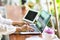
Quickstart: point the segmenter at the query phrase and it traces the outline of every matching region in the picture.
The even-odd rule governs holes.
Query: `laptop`
[[[26,14],[23,19],[24,21],[30,22],[30,26],[34,29],[34,32],[21,32],[21,34],[41,34],[44,30],[51,16],[50,14],[48,14],[48,12],[45,11],[44,10],[40,12],[40,15],[39,16],[37,11],[29,10]],[[34,24],[34,22],[36,23]],[[37,18],[37,19],[36,19]],[[36,22],[35,22],[36,21]]]

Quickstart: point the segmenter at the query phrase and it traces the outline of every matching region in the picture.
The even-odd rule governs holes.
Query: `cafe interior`
[[[60,8],[59,3],[60,5],[60,0],[0,0],[0,16],[1,14],[0,18],[1,16],[0,21],[0,30],[1,28],[0,33],[0,40],[60,40]]]

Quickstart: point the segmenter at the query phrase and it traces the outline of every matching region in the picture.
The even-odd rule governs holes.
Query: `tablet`
[[[36,25],[37,27],[41,32],[42,33],[47,25],[48,21],[49,22],[51,15],[47,12],[43,10],[40,12],[40,14],[38,20],[36,20]]]
[[[33,10],[28,10],[28,11],[24,17],[23,20],[28,21],[26,22],[34,23],[35,20],[37,16],[38,12]]]

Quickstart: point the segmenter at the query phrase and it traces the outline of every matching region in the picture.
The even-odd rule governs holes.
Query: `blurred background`
[[[55,34],[59,35],[58,34],[60,35],[60,0],[0,0],[0,8],[2,6],[11,5],[22,6],[20,7],[24,6],[28,6],[30,9],[35,10],[41,12],[42,10],[46,11],[50,14],[52,15],[51,19],[48,23],[47,25],[48,27],[52,27],[57,30],[58,33]],[[3,14],[4,14],[4,13],[3,12]]]

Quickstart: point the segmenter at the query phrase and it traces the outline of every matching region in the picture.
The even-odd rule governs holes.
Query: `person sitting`
[[[1,40],[3,34],[4,35],[11,34],[15,32],[20,32],[24,30],[24,31],[29,30],[33,31],[32,30],[31,26],[30,28],[29,25],[25,22],[13,21],[10,19],[6,19],[1,16],[1,11],[0,13],[0,40]],[[14,25],[18,25],[22,27],[17,27]]]

